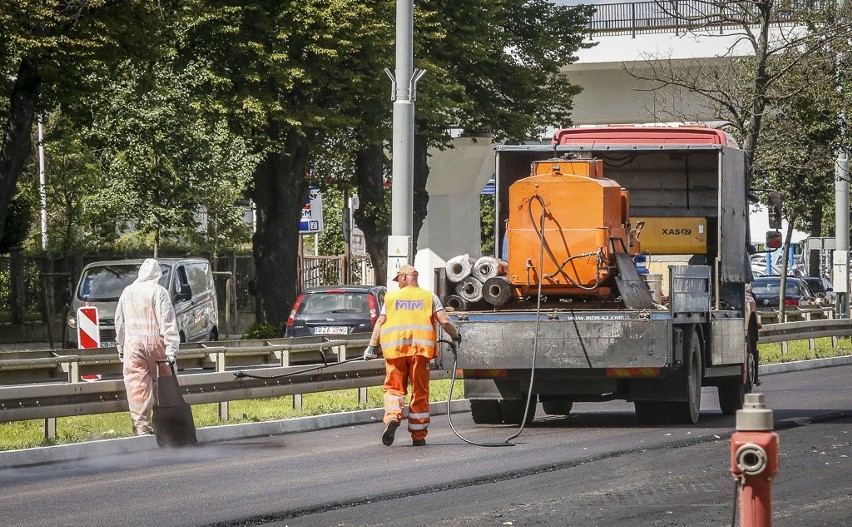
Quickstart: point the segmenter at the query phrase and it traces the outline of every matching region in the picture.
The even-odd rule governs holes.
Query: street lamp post
[[[848,265],[849,243],[849,190],[848,157],[845,147],[841,145],[838,149],[837,157],[835,163],[835,216],[836,220],[835,229],[836,247],[833,257],[833,285],[837,295],[837,309],[840,315],[845,318],[849,316],[849,270]],[[840,93],[842,89],[842,62],[844,58],[841,51],[837,57],[837,70],[835,74],[836,88]],[[840,18],[837,23],[843,23],[845,19],[844,12],[846,0],[838,0],[837,5]],[[839,124],[841,131],[841,137],[845,137],[846,122],[842,109],[838,116]]]
[[[416,91],[416,84],[425,72],[413,69],[413,0],[397,0],[396,9],[396,69],[395,74],[385,70],[391,80],[393,96],[392,177],[392,228],[388,243],[387,282],[389,286],[393,284],[392,279],[400,265],[408,262],[413,263],[412,247],[413,225],[413,186],[414,122]]]

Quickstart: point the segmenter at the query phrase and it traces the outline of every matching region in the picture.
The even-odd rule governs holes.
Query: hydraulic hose
[[[327,360],[324,352],[321,348],[319,351],[323,362],[323,364],[303,369],[293,372],[289,372],[277,375],[266,376],[262,376],[246,373],[241,370],[234,372],[234,377],[239,378],[266,379],[274,379],[283,378],[300,374],[311,371],[318,370],[334,366],[346,364],[352,362],[366,360],[361,356],[342,361],[330,363]]]
[[[438,342],[446,343],[450,346],[453,356],[453,365],[449,390],[447,406],[447,413],[449,425],[452,431],[458,438],[464,442],[474,446],[485,447],[498,447],[515,446],[515,444],[509,442],[511,438],[501,443],[481,443],[470,440],[461,435],[456,429],[453,423],[451,408],[452,396],[456,379],[457,365],[458,360],[456,343],[441,338]]]

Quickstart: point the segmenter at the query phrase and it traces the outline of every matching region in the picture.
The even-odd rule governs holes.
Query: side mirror
[[[771,249],[776,249],[781,248],[782,244],[782,237],[780,231],[767,231],[766,236],[766,246]]]

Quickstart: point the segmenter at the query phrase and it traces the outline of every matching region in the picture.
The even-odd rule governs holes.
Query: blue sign
[[[300,234],[313,234],[323,231],[323,211],[321,195],[319,189],[311,188],[309,192],[309,197],[303,208],[299,228]]]

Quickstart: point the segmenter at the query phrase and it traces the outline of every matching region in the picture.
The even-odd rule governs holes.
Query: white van
[[[175,310],[181,342],[218,341],[218,306],[211,265],[207,260],[196,258],[157,258],[163,272],[159,282],[170,294]],[[68,331],[66,345],[70,348],[77,348],[77,309],[86,305],[97,307],[101,342],[101,347],[115,347],[116,334],[114,324],[115,309],[123,289],[136,280],[143,259],[132,260],[100,261],[89,264],[83,269],[72,299],[67,319]]]

